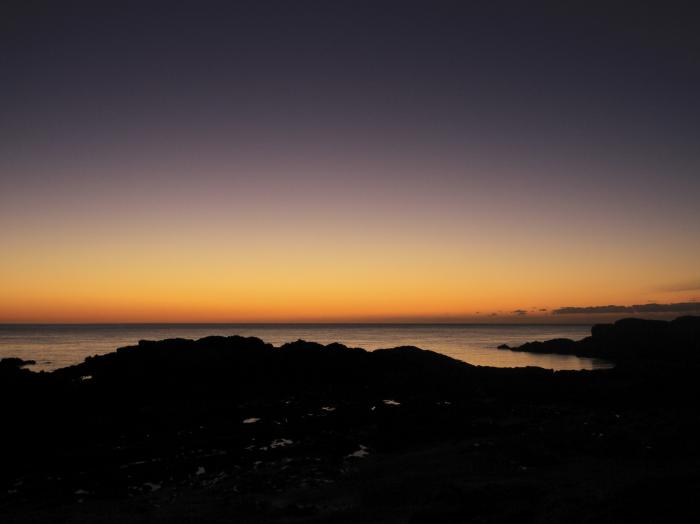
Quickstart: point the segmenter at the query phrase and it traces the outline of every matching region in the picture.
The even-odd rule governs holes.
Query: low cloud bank
[[[564,307],[553,310],[552,313],[556,315],[575,314],[595,314],[618,313],[679,313],[700,312],[700,302],[681,302],[683,303],[660,304],[654,303],[628,306],[610,305],[598,306],[576,307]]]
[[[697,280],[683,282],[672,285],[665,286],[657,288],[659,291],[674,292],[692,291],[696,291],[700,290],[700,279],[695,279]]]

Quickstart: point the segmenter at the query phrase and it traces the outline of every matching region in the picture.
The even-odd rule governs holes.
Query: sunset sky
[[[529,3],[414,2],[254,2],[128,3],[20,2],[3,9],[0,31],[0,322],[64,322],[587,321],[595,311],[557,312],[559,308],[660,303],[674,316],[700,299],[700,43],[697,18],[682,9],[614,9]]]

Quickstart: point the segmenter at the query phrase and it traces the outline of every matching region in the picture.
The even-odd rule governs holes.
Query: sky
[[[600,317],[691,313],[700,297],[700,39],[692,3],[615,4],[511,2],[94,2],[8,1],[0,19],[0,322],[268,322],[501,321],[584,322]]]

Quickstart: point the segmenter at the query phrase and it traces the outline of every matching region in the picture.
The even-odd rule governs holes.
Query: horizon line
[[[600,321],[608,321],[620,320],[616,319],[604,319],[585,321],[580,320],[567,322],[547,322],[534,320],[530,322],[524,321],[512,322],[438,321],[337,321],[299,322],[289,321],[285,322],[261,321],[242,322],[238,321],[224,322],[217,321],[207,322],[196,321],[192,322],[153,321],[143,322],[118,321],[100,322],[0,322],[0,327],[11,326],[339,326],[462,326],[475,325],[506,326],[529,325],[554,326],[561,325],[578,325],[585,326],[594,324]],[[619,318],[646,318],[633,316]]]

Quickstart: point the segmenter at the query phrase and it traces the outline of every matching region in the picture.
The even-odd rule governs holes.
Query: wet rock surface
[[[554,372],[535,368],[503,369],[474,367],[415,347],[368,352],[335,344],[325,346],[301,341],[276,348],[255,338],[209,337],[198,341],[176,340],[142,343],[50,373],[35,373],[17,366],[0,367],[0,390],[4,399],[0,481],[0,522],[642,522],[658,522],[694,514],[694,495],[700,487],[700,417],[696,404],[698,367],[691,358],[663,366],[619,367],[611,370]]]

